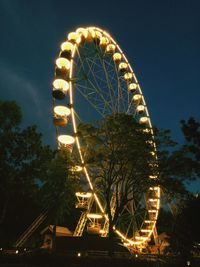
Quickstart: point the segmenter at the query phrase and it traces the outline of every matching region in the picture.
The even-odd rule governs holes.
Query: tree
[[[108,214],[109,222],[109,236],[113,236],[113,227],[117,222],[125,206],[137,200],[149,187],[151,183],[155,184],[157,182],[153,179],[149,179],[149,175],[155,175],[157,169],[154,154],[153,156],[152,136],[151,132],[145,130],[145,128],[137,123],[132,116],[124,114],[116,114],[107,117],[96,123],[96,125],[82,124],[79,128],[79,135],[83,141],[83,151],[86,163],[92,174],[92,178],[95,184],[96,189],[101,198],[106,205],[106,213]],[[114,211],[113,206],[115,206]]]
[[[174,252],[181,255],[184,259],[188,259],[191,255],[193,250],[194,250],[194,245],[200,243],[200,227],[199,229],[200,222],[200,218],[198,215],[200,212],[200,199],[199,195],[190,195],[182,208],[177,215],[174,221],[173,226],[171,230],[170,237],[170,244],[173,251]]]
[[[69,219],[73,213],[73,210],[75,206],[75,193],[79,185],[79,181],[75,171],[73,172],[74,163],[72,161],[70,154],[65,150],[61,150],[56,152],[54,157],[51,161],[46,163],[45,170],[43,174],[42,185],[41,184],[40,194],[44,207],[51,209],[51,217],[53,217],[55,225],[58,223],[66,222],[66,217],[68,217],[68,223],[73,221],[73,218]]]
[[[33,219],[39,212],[40,204],[37,200],[38,198],[40,172],[44,161],[48,161],[52,156],[52,150],[47,146],[42,145],[41,134],[37,132],[36,126],[31,126],[21,130],[19,126],[22,118],[20,107],[13,101],[11,102],[7,101],[5,102],[0,102],[0,180],[0,207],[1,241],[10,244],[14,241],[19,234]]]
[[[41,187],[40,194],[44,208],[48,209],[49,221],[54,225],[53,230],[53,249],[57,248],[56,247],[56,229],[57,225],[67,224],[69,228],[69,226],[74,226],[75,221],[76,217],[76,212],[74,212],[75,202],[75,193],[77,190],[79,182],[75,172],[72,171],[74,166],[69,153],[65,148],[56,152],[54,157],[51,161],[47,163],[44,174],[43,183]]]
[[[170,237],[170,242],[171,248],[174,252],[179,254],[185,259],[190,257],[195,245],[200,242],[200,236],[199,225],[200,223],[198,215],[200,211],[200,198],[198,194],[194,196],[191,193],[187,192],[181,202],[178,209],[176,209],[176,213],[172,222],[171,228],[168,232]],[[170,165],[171,170],[176,170],[175,172],[176,176],[178,174],[179,181],[183,186],[195,180],[199,179],[200,175],[200,124],[194,118],[190,118],[188,121],[182,120],[181,123],[181,127],[183,134],[185,138],[185,142],[179,149],[179,157],[172,156],[169,162],[171,162],[173,169]],[[175,155],[178,153],[176,151]]]
[[[196,158],[191,154],[190,150],[190,146],[187,140],[184,144],[180,144],[172,140],[169,130],[162,131],[157,129],[154,130],[155,135],[155,139],[157,148],[157,152],[158,164],[159,168],[158,175],[161,188],[168,202],[176,198],[184,201],[185,197],[187,200],[188,191],[186,187],[187,183],[188,183],[199,178],[199,171],[200,165]]]
[[[188,130],[186,130],[186,123],[182,121],[182,129],[186,139],[186,144],[181,145],[172,140],[169,129],[162,131],[154,128],[154,138],[151,131],[146,131],[144,127],[136,123],[132,117],[124,114],[115,114],[99,121],[95,125],[85,124],[80,125],[79,130],[79,134],[83,141],[84,145],[82,149],[88,166],[97,190],[102,199],[106,204],[110,225],[109,233],[112,234],[112,228],[116,223],[124,206],[133,198],[137,199],[138,192],[142,193],[146,191],[150,184],[159,184],[164,195],[165,200],[172,206],[181,205],[188,198],[188,191],[186,187],[186,183],[198,178],[199,172],[199,165],[197,152],[197,148],[194,149],[194,144],[197,145],[200,139],[198,134],[188,139]],[[154,149],[152,145],[153,141],[156,141],[157,153],[157,160],[153,155]],[[115,203],[115,212],[112,214],[112,206],[113,198]],[[146,179],[152,174],[158,177],[156,179]],[[197,122],[193,128],[198,129],[199,125]],[[191,141],[193,146],[187,142]],[[196,153],[195,156],[191,152]]]
[[[160,231],[164,231],[168,234],[172,251],[180,254],[184,259],[190,257],[194,245],[198,238],[199,241],[198,226],[199,222],[197,214],[198,214],[199,197],[196,198],[188,192],[187,185],[195,180],[199,179],[200,161],[200,125],[195,119],[191,118],[187,121],[181,121],[181,129],[185,139],[185,142],[181,145],[175,142],[171,139],[169,131],[156,131],[156,139],[158,151],[159,178],[165,201],[165,205],[168,203],[173,214],[172,217],[166,208],[160,212],[157,226]]]
[[[194,166],[195,168],[196,176],[193,178],[197,178],[196,179],[200,177],[200,135],[200,123],[195,120],[195,119],[191,117],[187,122],[183,120],[181,121],[182,131],[186,140],[186,143],[185,148],[187,149],[187,153],[195,160],[196,165]]]
[[[0,232],[1,242],[5,245],[13,244],[19,236],[44,209],[48,210],[49,222],[53,222],[54,224],[61,223],[67,215],[72,219],[67,221],[74,221],[69,214],[74,207],[75,195],[75,190],[78,183],[75,174],[70,170],[74,165],[69,156],[66,150],[54,151],[48,146],[42,144],[42,136],[37,130],[36,126],[32,126],[22,129],[20,127],[22,116],[20,108],[14,101],[0,102],[0,182]]]

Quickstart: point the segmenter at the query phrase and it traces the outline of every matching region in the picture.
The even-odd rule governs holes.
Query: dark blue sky
[[[110,32],[123,49],[139,80],[146,100],[153,124],[161,128],[171,128],[174,137],[180,140],[179,120],[193,116],[200,121],[200,112],[199,108],[200,90],[199,82],[200,72],[200,1],[171,0],[159,1],[150,0],[142,1],[127,0],[123,1],[95,1],[39,0],[0,0],[0,25],[1,29],[0,54],[0,99],[7,100],[16,100],[22,107],[25,125],[36,123],[43,134],[46,143],[54,143],[54,130],[51,117],[52,102],[51,91],[51,83],[53,79],[54,63],[61,43],[65,38],[67,33],[74,30],[79,26],[95,25],[105,29]]]

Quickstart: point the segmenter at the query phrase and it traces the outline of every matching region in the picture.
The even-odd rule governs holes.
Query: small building
[[[52,249],[53,241],[53,237],[54,225],[50,225],[43,229],[40,233],[42,237],[43,243],[41,247],[42,248],[48,249]],[[67,227],[57,226],[56,227],[56,238],[59,237],[68,237],[73,235],[73,234]]]

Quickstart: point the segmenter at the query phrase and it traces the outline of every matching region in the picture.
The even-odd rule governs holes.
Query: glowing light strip
[[[78,197],[85,198],[90,198],[92,195],[92,193],[86,192],[77,192],[74,194]]]
[[[141,232],[145,232],[143,233],[149,232],[147,233],[151,232],[151,229],[141,229]]]
[[[157,209],[152,209],[147,211],[150,213],[156,213],[157,211]]]
[[[95,198],[102,213],[104,213],[104,210],[95,192],[94,194],[94,198]]]
[[[154,223],[156,221],[154,220],[145,220],[144,223]]]
[[[93,213],[89,213],[88,215],[87,213],[87,217],[91,219],[101,219],[103,216],[100,214]]]
[[[157,202],[158,201],[157,197],[156,199],[148,199],[149,202]]]
[[[94,189],[89,176],[88,172],[86,167],[83,168],[87,179],[89,183],[89,185],[92,191]]]
[[[150,187],[149,190],[154,191],[154,190],[158,190],[159,187]]]
[[[147,239],[147,237],[139,236],[135,236],[136,241],[138,238],[138,240],[142,240],[146,241]]]
[[[75,54],[76,48],[77,45],[75,43],[74,48],[72,53],[71,66],[69,75],[70,81],[69,91],[70,97],[70,103],[72,107],[71,108],[71,113],[73,128],[75,134],[77,134],[77,129],[75,117],[73,106],[73,90],[72,86],[73,68],[73,59]],[[82,164],[84,164],[84,161],[83,156],[81,151],[80,146],[79,138],[77,136],[76,138],[76,142],[78,150]],[[91,190],[93,190],[94,189],[90,178],[88,173],[86,167],[83,168],[87,179]]]
[[[144,241],[134,241],[126,238],[120,231],[116,229],[115,231],[121,238],[123,240],[127,241],[127,243],[129,243],[131,245],[142,245],[140,244]]]

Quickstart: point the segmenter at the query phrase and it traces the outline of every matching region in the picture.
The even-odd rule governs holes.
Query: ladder
[[[83,231],[85,227],[87,220],[87,211],[84,212],[83,211],[80,217],[77,225],[75,230],[73,234],[73,236],[82,236]]]
[[[48,210],[45,211],[38,216],[33,222],[22,234],[15,243],[15,247],[22,247],[30,237],[41,224],[46,218],[48,213]]]
[[[87,215],[90,211],[93,201],[93,198],[94,197],[90,198],[88,202],[88,206],[86,211],[82,212],[77,225],[73,234],[73,236],[82,236],[83,232],[84,229],[87,221]]]

